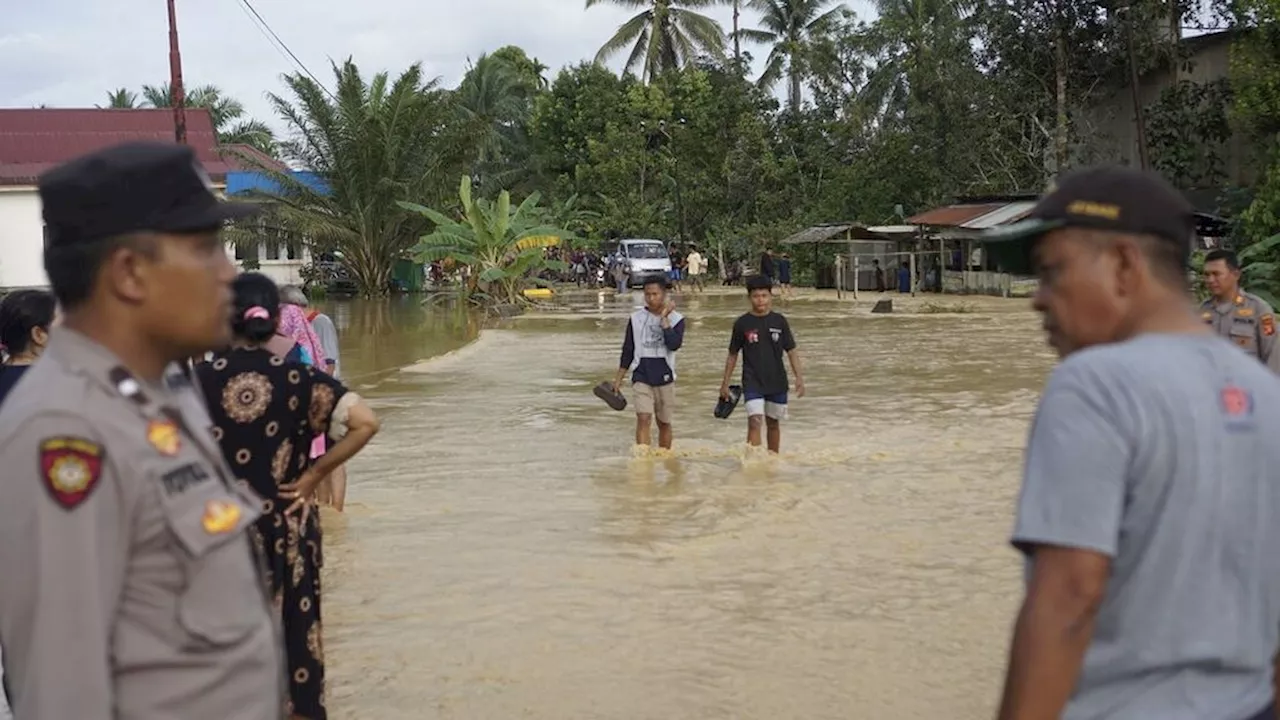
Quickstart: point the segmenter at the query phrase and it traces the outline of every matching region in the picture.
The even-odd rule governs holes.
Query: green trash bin
[[[424,265],[405,259],[396,260],[393,266],[391,277],[394,283],[403,288],[408,292],[422,292],[424,287]]]

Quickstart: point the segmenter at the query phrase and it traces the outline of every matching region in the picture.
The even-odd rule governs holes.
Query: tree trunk
[[[735,67],[735,71],[741,71],[741,63],[740,40],[739,34],[740,30],[740,4],[741,0],[733,0],[732,4],[733,8],[733,16],[732,20],[733,24],[734,61]]]
[[[1054,175],[1063,172],[1068,164],[1069,130],[1067,100],[1067,52],[1065,31],[1059,27],[1055,43],[1056,103],[1056,117],[1054,139]]]
[[[364,248],[344,248],[344,255],[348,260],[348,268],[357,286],[357,290],[362,297],[370,298],[379,297],[386,294],[394,260],[385,258],[373,257]]]
[[[1145,121],[1140,91],[1139,78],[1133,32],[1133,18],[1131,12],[1125,23],[1126,39],[1130,81],[1131,100],[1134,106],[1134,120],[1136,132],[1138,158],[1140,168],[1144,170],[1149,168]]]
[[[792,111],[798,112],[801,106],[802,92],[801,77],[799,72],[794,66],[795,60],[792,58],[789,79],[790,84],[789,95],[789,104]]]

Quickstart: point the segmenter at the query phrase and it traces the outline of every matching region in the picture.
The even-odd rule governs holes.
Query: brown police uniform
[[[6,400],[0,424],[0,635],[11,702],[18,720],[278,720],[284,715],[284,660],[278,627],[265,590],[262,569],[247,531],[261,514],[262,500],[235,481],[211,432],[211,423],[198,390],[175,364],[162,383],[136,379],[110,351],[71,328],[55,328],[47,348]],[[240,211],[218,205],[188,147],[144,143],[100,152],[41,177],[41,192],[51,248],[138,230],[178,231],[211,227]]]
[[[1201,317],[1216,333],[1262,361],[1275,372],[1280,373],[1280,353],[1274,351],[1276,340],[1276,325],[1273,311],[1267,302],[1256,296],[1239,290],[1232,302],[1220,303],[1212,297],[1201,305]]]

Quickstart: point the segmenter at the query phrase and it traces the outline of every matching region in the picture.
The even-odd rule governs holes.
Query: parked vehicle
[[[630,286],[635,287],[643,285],[645,278],[655,276],[669,277],[672,266],[666,243],[653,239],[623,239],[618,242],[618,249],[626,259],[630,274]]]

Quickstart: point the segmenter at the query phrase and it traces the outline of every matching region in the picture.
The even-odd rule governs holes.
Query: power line
[[[238,0],[242,8],[254,23],[259,30],[278,51],[283,51],[283,55],[294,64],[311,79],[332,99],[336,101],[336,97],[306,66],[271,27],[249,0]]]

